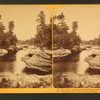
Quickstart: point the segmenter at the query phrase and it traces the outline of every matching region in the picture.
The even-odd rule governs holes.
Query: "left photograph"
[[[28,5],[15,5],[11,6],[0,6],[0,88],[52,88],[52,19],[50,10],[44,7]]]

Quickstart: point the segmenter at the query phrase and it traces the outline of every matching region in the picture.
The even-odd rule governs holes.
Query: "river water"
[[[28,49],[24,49],[22,50],[21,50],[15,54],[6,55],[6,56],[0,58],[0,73],[5,72],[10,72],[18,74],[23,72],[22,71],[26,66],[24,62],[20,60],[22,59],[21,58],[25,56],[27,53],[28,55],[29,50]]]
[[[88,71],[89,65],[89,64],[83,60],[87,57],[87,56],[92,54],[93,52],[97,52],[95,51],[99,49],[92,48],[88,48],[88,49],[83,51],[79,54],[75,54],[70,56],[63,61],[55,61],[53,65],[54,66],[53,68],[54,70],[53,71],[54,73],[58,73],[61,72],[59,73],[73,72],[77,74],[82,74],[86,73],[87,69]]]
[[[84,74],[89,67],[89,64],[83,60],[87,57],[87,56],[93,54],[91,53],[97,50],[93,48],[88,48],[87,50],[83,51],[79,54],[72,55],[67,58],[63,61],[57,61],[53,63],[53,70],[54,74],[56,72],[64,73],[65,72],[74,72],[80,74]],[[26,66],[26,65],[22,60],[21,62],[21,58],[25,56],[27,54],[28,54],[30,49],[25,49],[21,50],[15,54],[9,55],[3,56],[5,57],[0,58],[0,73],[5,72],[19,73],[17,74],[22,73],[22,71]]]

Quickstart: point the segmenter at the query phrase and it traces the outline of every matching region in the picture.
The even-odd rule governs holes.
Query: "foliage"
[[[1,21],[0,24],[0,48],[7,48],[11,46],[12,45],[16,46],[17,39],[15,34],[14,36],[13,29],[14,31],[14,22],[12,21],[10,21],[8,25],[8,29],[10,29],[6,32],[3,31],[6,30],[5,27]],[[0,17],[0,19],[1,19],[1,18]]]
[[[34,42],[33,42],[35,46],[42,48],[44,48],[44,47],[48,49],[51,49],[52,47],[52,27],[51,18],[50,20],[50,24],[46,24],[45,21],[45,15],[43,11],[42,10],[38,16],[37,20],[35,20],[39,23],[37,27],[37,33],[34,39]]]
[[[72,31],[71,32],[67,32],[69,31],[69,27],[65,21],[65,17],[63,13],[61,13],[61,14],[57,16],[56,14],[53,18],[54,22],[53,20],[53,41],[54,47],[58,47],[61,48],[59,47],[68,48],[73,48],[75,46],[79,46],[81,41],[80,37],[79,36],[76,31],[77,31],[78,27],[78,22],[77,21],[73,21],[72,24]],[[58,21],[58,23],[55,22]]]
[[[82,44],[92,45],[96,46],[100,46],[100,36],[99,34],[98,38],[96,38],[92,40],[86,41],[82,41]]]

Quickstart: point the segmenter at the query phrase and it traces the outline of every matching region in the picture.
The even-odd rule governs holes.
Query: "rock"
[[[99,50],[97,51],[93,51],[91,55],[90,55],[86,58],[85,59],[86,62],[90,64],[90,68],[95,69],[100,69],[100,51]]]
[[[80,50],[83,51],[87,49],[86,46],[80,46]]]
[[[54,74],[54,79],[53,83],[55,88],[100,88],[100,75],[96,75],[82,74],[82,75],[71,72],[64,72],[66,73],[58,74]]]
[[[41,51],[41,50],[37,48],[38,49],[33,49],[29,51],[29,55],[32,55],[30,56],[35,55],[36,55],[40,53]]]
[[[28,45],[24,45],[21,47],[25,48],[28,48]]]
[[[58,50],[53,50],[53,59],[58,58],[60,58],[68,56],[70,53],[71,55],[71,51],[67,49],[56,49]]]
[[[33,55],[32,57],[27,60],[26,59],[26,63],[31,63],[32,65],[39,66],[51,66],[51,61],[49,60],[47,60],[43,58],[36,55]]]
[[[51,70],[52,63],[52,59],[51,55],[47,54],[44,50],[36,49],[35,50],[31,50],[28,55],[27,55],[21,59],[21,60],[25,62],[27,67],[32,69],[36,69],[41,71],[50,72]]]
[[[84,60],[89,63],[89,61],[93,59],[93,56],[91,55],[86,58]]]
[[[97,56],[88,62],[91,66],[91,68],[98,69],[100,69],[100,56]]]
[[[93,57],[98,56],[100,55],[100,51],[93,51],[92,54]]]
[[[34,49],[35,50],[30,50],[29,52],[29,56],[38,55],[36,56],[41,56],[42,58],[51,60],[52,58],[52,53],[51,52],[53,51],[46,50]],[[50,52],[50,53],[49,54],[49,52]]]
[[[6,55],[8,52],[6,49],[0,49],[0,57]]]
[[[18,50],[19,52],[19,50],[23,50],[23,47],[19,45],[16,46],[16,47]]]
[[[9,72],[3,72],[5,73],[0,73],[0,88],[42,88],[40,87],[47,88],[51,88],[52,86],[52,75],[48,74],[49,75],[43,75],[29,74],[31,75],[23,73],[19,74],[17,74]]]
[[[13,53],[18,51],[17,47],[12,45],[13,46],[11,46],[7,49],[8,53]]]
[[[71,49],[72,54],[75,53],[80,53],[81,51],[80,47],[76,46]]]
[[[48,72],[51,71],[52,61],[48,60],[45,59],[36,55],[33,55],[33,56],[26,60],[26,62],[24,59],[24,61],[26,64],[28,68],[37,69],[39,70]]]
[[[86,48],[91,48],[93,46],[91,45],[86,45]]]

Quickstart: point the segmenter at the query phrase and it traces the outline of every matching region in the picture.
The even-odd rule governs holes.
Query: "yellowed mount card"
[[[0,93],[100,93],[100,12],[99,14],[100,9],[100,5],[91,5],[86,5],[0,5]]]

